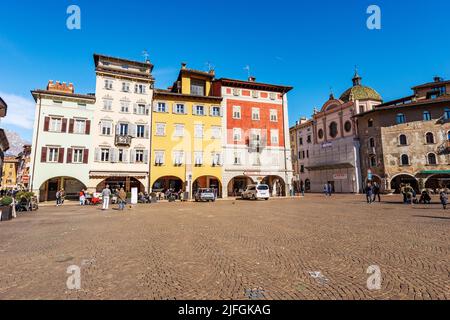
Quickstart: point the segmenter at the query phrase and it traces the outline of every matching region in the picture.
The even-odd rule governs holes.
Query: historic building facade
[[[434,190],[444,187],[450,187],[450,81],[444,81],[438,77],[433,82],[414,87],[414,94],[397,100],[385,103],[372,110],[357,115],[359,136],[361,147],[361,159],[363,178],[366,184],[370,178],[379,183],[385,192],[399,192],[400,184],[409,184],[418,191],[424,188],[429,188]]]
[[[4,154],[9,148],[9,143],[5,133],[4,129],[0,128],[0,176],[2,176],[2,172],[1,172],[3,168]],[[0,119],[5,117],[7,113],[7,105],[5,101],[0,97]]]
[[[23,151],[16,157],[17,161],[17,178],[16,180],[18,188],[27,190],[29,189],[30,179],[30,174],[31,154],[32,146],[30,145],[24,145],[23,147]]]
[[[151,107],[153,95],[154,80],[152,76],[153,65],[149,62],[140,62],[94,54],[96,77],[96,101],[94,117],[93,134],[94,145],[89,174],[89,189],[100,191],[108,184],[114,189],[123,186],[128,192],[134,187],[143,192],[149,190],[149,174],[151,119]]]
[[[36,102],[35,119],[33,131],[33,146],[31,154],[30,179],[29,189],[39,196],[40,201],[54,200],[57,190],[64,189],[69,197],[75,197],[82,188],[86,188],[90,185],[89,176],[89,160],[92,155],[92,145],[93,141],[92,128],[95,106],[95,96],[75,94],[74,85],[64,83],[49,81],[46,90],[33,90],[32,94]]]
[[[1,188],[6,189],[12,189],[16,187],[17,185],[17,173],[18,161],[15,156],[6,156],[4,159],[3,166],[3,170],[2,174],[3,174],[1,182]]]
[[[291,190],[292,178],[292,166],[289,136],[288,111],[288,104],[287,93],[293,88],[289,87],[255,82],[255,78],[251,77],[246,81],[222,78],[214,82],[214,91],[216,95],[223,97],[222,105],[224,112],[222,126],[225,130],[223,139],[224,151],[223,186],[225,190],[224,197],[231,196],[237,196],[245,189],[246,185],[253,183],[267,183],[273,196],[288,195]]]
[[[353,80],[353,86],[347,90],[337,99],[331,94],[329,99],[322,107],[320,111],[315,110],[313,117],[313,144],[309,152],[309,165],[305,167],[308,171],[312,192],[322,192],[325,184],[331,184],[334,192],[343,193],[358,193],[362,191],[363,187],[360,164],[360,144],[358,138],[357,124],[354,118],[357,114],[371,110],[382,102],[381,96],[372,88],[362,85],[362,79],[356,71]]]
[[[213,188],[219,197],[222,195],[222,172],[223,156],[222,143],[223,133],[222,124],[223,110],[221,105],[222,97],[213,95],[212,85],[214,78],[214,71],[206,72],[190,69],[183,63],[176,82],[167,90],[155,90],[153,106],[152,127],[152,158],[150,170],[151,176],[150,183],[152,191],[159,192],[171,189],[177,191],[189,192],[190,197],[199,188]]]
[[[290,128],[293,170],[294,170],[293,187],[296,194],[301,193],[301,189],[307,192],[311,192],[311,180],[308,168],[310,165],[310,156],[313,143],[313,121],[306,118],[301,118],[294,126]]]

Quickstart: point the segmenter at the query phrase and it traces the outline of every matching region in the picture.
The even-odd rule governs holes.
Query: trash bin
[[[1,221],[5,221],[12,220],[12,207],[10,206],[1,206],[0,209],[0,219]]]

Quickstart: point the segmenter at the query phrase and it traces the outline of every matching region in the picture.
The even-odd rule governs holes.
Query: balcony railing
[[[115,145],[118,146],[130,146],[132,141],[132,137],[127,135],[116,135],[115,140]]]
[[[439,154],[449,154],[450,152],[450,140],[448,140],[443,143],[443,144],[439,146],[438,151]]]

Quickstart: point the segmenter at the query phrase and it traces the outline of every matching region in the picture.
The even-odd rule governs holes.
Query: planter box
[[[12,207],[10,206],[0,206],[0,220],[3,221],[7,221],[12,219]]]

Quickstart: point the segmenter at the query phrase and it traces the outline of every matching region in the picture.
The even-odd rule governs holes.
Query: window
[[[254,90],[253,92],[252,90],[252,97],[254,98],[258,98],[259,96],[259,92]]]
[[[59,148],[49,148],[48,151],[48,157],[47,162],[54,162],[54,163],[59,161]]]
[[[122,101],[121,104],[121,108],[120,112],[125,113],[129,113],[129,107],[130,103],[125,101]]]
[[[273,122],[277,122],[278,120],[278,114],[277,110],[272,109],[271,111],[270,109],[270,121]]]
[[[256,153],[252,154],[252,165],[255,166],[261,166],[261,162],[260,155],[261,154]]]
[[[447,134],[447,140],[449,140],[450,142],[450,131],[448,131]]]
[[[177,166],[181,166],[184,162],[184,152],[182,151],[174,151],[174,165]]]
[[[180,124],[176,124],[175,127],[175,137],[183,137],[184,135],[184,125]]]
[[[212,155],[212,166],[220,166],[222,162],[221,159],[221,153],[219,153],[213,152]]]
[[[157,107],[156,111],[162,113],[168,112],[167,111],[166,103],[162,102],[158,102],[157,105]]]
[[[375,146],[375,139],[374,138],[370,138],[369,141],[369,146],[370,148],[374,148]]]
[[[399,136],[399,144],[403,146],[406,146],[407,144],[407,139],[406,135],[403,134]]]
[[[437,159],[435,154],[434,153],[430,153],[429,155],[428,153],[427,159],[428,157],[427,161],[428,159],[428,165],[437,165]]]
[[[156,166],[160,166],[164,165],[164,158],[165,152],[163,151],[155,151],[155,164]]]
[[[198,105],[194,107],[194,114],[200,116],[204,116],[205,114],[204,106]]]
[[[54,132],[61,132],[62,130],[62,119],[60,118],[51,118],[50,121],[49,131]]]
[[[240,128],[234,128],[233,131],[233,141],[236,142],[241,142],[242,138],[242,133]]]
[[[352,129],[352,123],[350,121],[346,121],[344,125],[344,129],[346,133],[349,133]]]
[[[234,162],[233,160],[234,165],[240,165],[241,163],[241,156],[239,152],[235,152],[234,155]]]
[[[302,136],[299,140],[299,144],[302,145],[303,145],[303,140]]]
[[[103,110],[106,111],[111,111],[112,109],[112,104],[113,100],[109,99],[104,99],[103,102]]]
[[[124,123],[120,123],[122,124],[119,124],[119,135],[123,136],[127,136],[128,135],[128,131],[129,125]]]
[[[408,155],[405,155],[405,154],[401,156],[401,165],[404,166],[408,166],[409,164],[409,159]]]
[[[136,137],[139,138],[145,138],[145,125],[137,125],[136,128]]]
[[[377,163],[376,156],[371,156],[369,160],[370,167],[376,167],[377,165]]]
[[[166,124],[164,123],[156,123],[156,136],[165,136],[166,134]]]
[[[101,121],[101,134],[103,135],[110,136],[112,133],[112,122],[108,121]]]
[[[146,86],[142,84],[136,84],[135,87],[135,93],[140,94],[145,94],[146,92]]]
[[[398,124],[402,124],[406,122],[406,118],[405,115],[400,113],[401,114],[397,114],[396,119],[396,123]]]
[[[222,116],[221,115],[221,107],[217,106],[213,106],[211,109],[211,116],[218,117]]]
[[[233,106],[233,119],[241,119],[241,107],[239,106]]]
[[[423,114],[423,119],[424,121],[428,121],[432,120],[431,115],[432,114],[428,111],[424,111]]]
[[[279,143],[279,131],[277,130],[270,130],[271,140],[271,144],[274,145],[278,145]]]
[[[84,150],[82,149],[75,149],[74,148],[73,153],[72,163],[83,163],[84,158],[83,160]]]
[[[121,163],[125,163],[127,161],[126,156],[127,154],[125,150],[123,149],[118,149],[117,154],[118,162]]]
[[[323,139],[324,137],[324,133],[323,129],[319,129],[318,134],[319,139]]]
[[[444,113],[444,119],[446,120],[450,120],[450,108],[445,108]]]
[[[305,166],[303,165],[301,165],[300,170],[301,173],[305,173]]]
[[[194,129],[194,137],[197,138],[203,138],[203,125],[199,124],[195,124]]]
[[[123,82],[122,85],[122,91],[125,92],[129,92],[130,90],[130,84],[126,82]]]
[[[373,127],[373,119],[369,119],[368,122],[368,126],[369,128]]]
[[[335,138],[337,136],[338,132],[337,124],[336,122],[332,122],[329,127],[330,136],[333,138]]]
[[[260,109],[258,108],[252,108],[252,120],[257,121],[261,120],[260,119]]]
[[[221,139],[221,135],[222,135],[221,131],[221,127],[217,126],[213,126],[211,129],[211,138],[214,139]]]
[[[236,88],[233,88],[233,95],[235,96],[239,96],[240,94],[240,90]]]
[[[105,82],[105,89],[108,90],[113,90],[113,80],[106,79]]]
[[[202,166],[203,164],[203,152],[194,152],[194,165],[197,166]]]
[[[101,156],[100,158],[101,162],[109,162],[110,156],[110,149],[104,148],[102,148],[101,151]]]
[[[269,96],[271,100],[275,100],[276,98],[276,93],[273,93],[273,92],[269,94]]]
[[[426,143],[428,144],[432,144],[436,143],[434,141],[434,137],[433,133],[429,132],[427,133],[426,134]]]
[[[79,134],[85,134],[86,132],[86,120],[76,119],[74,125],[74,133]]]
[[[307,138],[307,142],[308,144],[312,143],[312,139],[311,135],[308,135]]]
[[[191,79],[191,93],[192,95],[203,96],[205,95],[205,81],[193,79]]]
[[[144,161],[144,150],[142,150],[138,149],[140,150],[135,150],[135,162],[138,163],[143,163]]]
[[[146,111],[147,109],[145,104],[138,104],[136,107],[135,114],[141,115],[145,115],[147,113]]]
[[[185,105],[183,104],[176,104],[174,108],[174,113],[177,114],[185,114]]]

